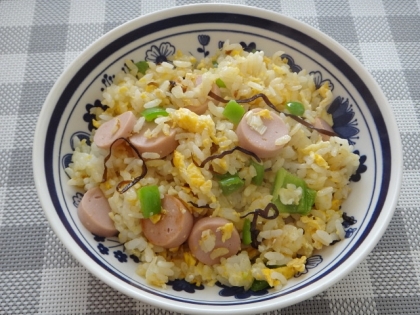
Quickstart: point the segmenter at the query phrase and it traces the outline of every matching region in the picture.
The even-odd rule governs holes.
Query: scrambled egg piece
[[[204,115],[198,115],[186,108],[181,108],[171,113],[171,117],[173,122],[178,126],[187,131],[193,133],[202,133],[206,128],[208,131],[210,136],[215,136],[215,126],[214,122],[210,116]]]
[[[328,83],[324,83],[318,90],[319,94],[324,98],[328,97],[327,96],[327,93],[331,91],[330,90]]]
[[[122,94],[129,92],[128,91],[128,90],[127,86],[121,86],[119,89],[119,93]]]
[[[329,169],[329,165],[325,159],[320,155],[315,153],[312,150],[310,154],[310,155],[314,160],[314,161],[317,165],[326,169]]]
[[[261,117],[262,118],[269,119],[273,119],[273,116],[272,118],[270,111],[268,109],[264,109],[256,113],[253,114],[256,115],[257,115]]]
[[[306,257],[302,256],[301,258],[296,258],[292,260],[285,266],[280,267],[272,269],[268,268],[264,268],[262,271],[264,278],[271,287],[279,286],[281,282],[278,278],[278,273],[282,274],[286,279],[290,279],[298,272],[303,272],[305,269]]]
[[[160,213],[158,214],[153,215],[150,217],[150,221],[151,220],[153,224],[155,224],[160,221],[160,220],[162,216],[162,214]]]
[[[195,266],[197,262],[197,261],[190,252],[184,252],[184,260],[187,264],[187,265],[191,267],[191,266]]]
[[[92,123],[95,128],[99,128],[100,124],[97,120],[93,119],[92,122]]]
[[[325,231],[326,226],[325,222],[321,219],[317,217],[301,216],[301,220],[305,225],[304,229],[306,234],[310,235],[312,238],[312,235],[316,233],[317,230]],[[321,249],[323,245],[319,241],[315,240],[313,240],[312,246],[317,249]]]
[[[325,230],[325,222],[321,219],[317,217],[302,216],[301,219],[301,220],[305,225],[305,232],[309,232],[310,234],[311,235],[317,231],[315,230]]]
[[[292,260],[288,263],[287,262],[287,267],[289,268],[293,268],[295,272],[303,272],[305,269],[306,258],[307,257],[303,256],[299,258],[296,258]]]
[[[221,231],[222,235],[222,242],[224,242],[229,239],[231,238],[233,229],[234,227],[232,222],[229,222],[222,226],[217,229],[217,231]]]
[[[206,180],[201,172],[200,168],[193,163],[190,163],[187,167],[185,162],[185,158],[180,152],[175,150],[173,158],[173,162],[175,166],[179,171],[182,177],[189,185],[193,191],[200,191],[206,194],[211,196],[213,201],[214,196],[211,192],[212,184],[211,180]]]
[[[331,209],[335,210],[339,210],[342,203],[342,200],[336,199],[334,199],[332,200]]]

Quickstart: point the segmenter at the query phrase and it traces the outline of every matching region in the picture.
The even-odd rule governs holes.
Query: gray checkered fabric
[[[176,314],[132,299],[114,290],[93,276],[71,256],[51,230],[38,201],[33,179],[31,157],[33,136],[38,115],[49,90],[65,67],[92,42],[111,29],[133,18],[165,8],[193,3],[198,1],[167,0],[163,1],[137,0],[109,1],[101,0],[0,0],[0,267],[0,314]],[[420,193],[420,0],[231,0],[218,2],[245,4],[282,13],[307,23],[336,39],[362,62],[381,86],[393,109],[402,137],[404,164],[402,190],[395,214],[385,235],[370,255],[348,276],[331,288],[309,300],[269,314],[420,314]]]

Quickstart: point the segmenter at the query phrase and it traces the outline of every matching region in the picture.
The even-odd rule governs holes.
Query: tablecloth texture
[[[67,65],[92,42],[111,29],[133,18],[165,8],[193,3],[198,1],[176,1],[126,0],[122,1],[82,0],[0,0],[0,314],[175,314],[132,299],[114,290],[93,276],[71,256],[51,230],[38,200],[32,175],[32,144],[36,122],[42,105],[53,84]],[[359,59],[372,74],[382,88],[391,105],[399,127],[403,146],[404,166],[402,189],[394,217],[381,241],[363,263],[349,275],[331,288],[309,300],[269,314],[420,314],[420,217],[420,122],[420,1],[372,0],[239,0],[219,2],[243,4],[267,9],[285,14],[307,23],[333,37]]]

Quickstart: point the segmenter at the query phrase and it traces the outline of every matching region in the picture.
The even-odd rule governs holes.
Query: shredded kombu
[[[258,236],[260,232],[257,227],[258,221],[258,217],[262,217],[262,218],[270,220],[275,219],[277,218],[279,214],[279,210],[275,204],[270,202],[267,205],[264,209],[257,209],[246,214],[241,216],[241,218],[245,218],[249,215],[253,215],[253,217],[251,223],[251,246],[257,249],[260,243],[257,239]],[[273,210],[271,214],[270,210]]]
[[[207,163],[215,159],[222,158],[227,155],[231,154],[235,151],[239,151],[252,157],[258,162],[261,163],[261,159],[254,153],[241,147],[237,146],[229,150],[223,151],[222,153],[213,155],[208,157],[204,160],[202,162],[199,166],[200,168],[204,167]]]
[[[147,172],[147,167],[145,162],[140,153],[134,145],[127,139],[123,137],[116,139],[111,145],[109,150],[109,154],[105,157],[104,162],[104,170],[102,182],[105,182],[107,178],[107,168],[106,164],[112,154],[112,149],[115,143],[122,140],[126,142],[136,154],[141,161],[142,159],[142,171],[141,175],[137,176],[133,180],[129,181],[126,180],[119,183],[118,184],[116,188],[117,192],[121,194],[126,192],[126,191],[132,187],[143,178],[146,176]]]
[[[243,99],[234,100],[238,103],[249,103],[257,99],[258,98],[262,98],[267,105],[274,110],[279,113],[282,113],[287,116],[290,117],[308,128],[318,131],[320,133],[330,136],[336,136],[338,135],[334,132],[316,127],[311,124],[298,116],[291,114],[282,112],[278,110],[275,106],[268,98],[264,93],[259,93],[249,98]],[[228,103],[229,101],[230,100],[226,100],[220,96],[211,91],[207,95],[220,102],[224,103]]]

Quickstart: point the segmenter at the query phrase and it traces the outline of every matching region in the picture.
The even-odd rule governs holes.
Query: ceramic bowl
[[[357,59],[331,38],[309,26],[288,17],[256,8],[233,5],[213,5],[208,4],[173,8],[143,16],[117,27],[89,46],[62,74],[52,89],[41,111],[34,139],[33,163],[36,185],[41,203],[51,226],[71,254],[94,275],[112,287],[135,299],[177,312],[197,314],[237,314],[260,313],[285,307],[309,298],[325,290],[353,270],[370,252],[383,234],[394,212],[400,187],[402,170],[402,154],[400,138],[391,109],[379,87]],[[74,138],[89,138],[92,130],[92,108],[100,105],[102,90],[112,82],[114,74],[122,69],[127,58],[135,60],[164,61],[178,49],[199,59],[214,54],[225,40],[239,43],[247,50],[263,50],[268,56],[281,49],[294,72],[304,69],[313,74],[317,85],[327,82],[333,90],[334,100],[329,110],[333,117],[335,132],[353,144],[355,151],[360,157],[360,167],[352,178],[352,193],[341,209],[346,213],[344,224],[346,239],[318,252],[308,260],[305,271],[297,275],[281,290],[269,289],[257,293],[217,285],[213,287],[197,287],[182,281],[171,282],[166,289],[153,288],[135,273],[136,265],[140,263],[137,258],[127,254],[117,238],[96,237],[82,227],[76,212],[82,194],[67,184],[68,178],[64,170],[70,161]]]

